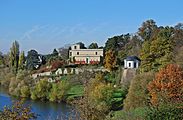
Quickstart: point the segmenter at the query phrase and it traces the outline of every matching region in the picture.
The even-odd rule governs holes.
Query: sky
[[[42,54],[47,54],[52,52],[54,48],[58,48],[62,47],[66,44],[73,44],[77,42],[83,42],[87,46],[93,42],[97,42],[101,46],[103,46],[107,40],[109,38],[113,36],[118,35],[129,33],[135,33],[144,21],[151,19],[156,21],[157,25],[161,25],[166,26],[168,25],[173,26],[178,23],[183,22],[183,0],[117,0],[0,0],[0,51],[6,54],[9,50],[13,41],[17,40],[20,45],[20,50],[26,52],[32,49],[38,50],[37,51]]]

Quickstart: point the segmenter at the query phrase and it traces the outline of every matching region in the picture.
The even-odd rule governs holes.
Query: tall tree
[[[157,71],[161,68],[169,64],[173,61],[173,53],[175,46],[174,33],[174,29],[171,27],[167,27],[163,28],[161,27],[155,35],[149,40],[144,41],[143,45],[142,46],[141,53],[141,57],[140,55],[142,61],[141,64],[140,71],[143,72],[147,72],[153,70],[153,71]]]
[[[76,43],[80,45],[80,49],[86,49],[85,44],[81,42]]]
[[[151,42],[149,41],[144,41],[143,46],[142,44],[142,48],[140,54],[141,64],[140,68],[140,72],[146,72],[151,71],[152,67],[152,63],[154,60],[154,56],[153,58],[151,52],[150,54],[150,50]]]
[[[119,51],[118,52],[118,56],[121,61],[123,61],[125,57],[126,58],[128,56],[139,56],[140,55],[140,51],[142,43],[142,42],[138,36],[136,34],[135,36],[131,36],[128,41],[123,45],[125,46],[121,46],[121,50]]]
[[[71,49],[70,46],[72,45],[69,44],[67,45],[65,45],[65,46],[58,49],[59,53],[59,57],[60,55],[63,60],[67,60],[69,57],[69,50]]]
[[[97,49],[98,48],[98,44],[96,43],[91,43],[88,48],[91,49]]]
[[[174,28],[176,29],[183,30],[183,23],[178,23],[177,26],[176,24]]]
[[[105,44],[105,51],[107,51],[111,49],[115,51],[118,51],[122,49],[122,47],[124,47],[127,42],[128,42],[130,38],[130,34],[124,34],[126,35],[115,36],[111,38],[108,38],[107,42]]]
[[[3,55],[1,51],[0,54],[0,65],[3,65]]]
[[[10,65],[13,70],[13,71],[17,72],[18,68],[19,54],[20,53],[19,50],[19,43],[16,41],[14,41],[11,48],[10,49]]]
[[[142,25],[139,29],[138,33],[141,37],[143,40],[148,40],[152,38],[154,33],[157,29],[158,28],[155,21],[151,19],[149,20],[148,20],[142,23]]]
[[[28,52],[28,53],[26,61],[26,68],[31,70],[36,69],[37,69],[43,64],[45,64],[45,58],[43,56],[39,55],[37,51],[35,50],[31,50],[29,51]]]
[[[165,27],[164,29],[160,30],[160,32],[158,34],[157,39],[153,40],[151,44],[150,51],[150,52],[155,60],[153,63],[152,69],[157,70],[163,67],[172,62],[173,58],[172,55],[173,57],[173,49],[175,45],[174,44],[174,40],[172,39],[174,32],[173,28],[169,27]]]
[[[25,55],[24,51],[22,51],[19,58],[19,69],[24,69],[26,58],[25,60]]]
[[[52,53],[53,56],[58,56],[59,53],[58,52],[55,48]]]
[[[116,60],[117,62],[115,52],[111,50],[110,50],[106,52],[105,55],[104,65],[106,69],[109,69],[107,70],[111,71],[115,68],[116,64]]]

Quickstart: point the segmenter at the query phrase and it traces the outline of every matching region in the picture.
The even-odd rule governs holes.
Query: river
[[[72,107],[70,106],[65,103],[58,103],[48,102],[36,101],[30,100],[26,100],[26,103],[30,104],[31,106],[32,111],[36,113],[37,115],[38,113],[38,117],[37,120],[50,120],[61,119],[62,117],[62,120],[67,120],[68,118],[68,117],[72,116],[73,112]],[[12,105],[12,101],[17,99],[15,98],[14,98],[8,95],[7,93],[4,89],[0,88],[0,110],[2,110],[5,105]]]

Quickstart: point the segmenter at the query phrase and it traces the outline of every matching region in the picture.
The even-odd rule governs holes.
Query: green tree
[[[77,42],[79,43],[75,43],[80,45],[80,49],[86,49],[85,44],[81,42]]]
[[[31,97],[33,100],[37,99],[44,100],[48,100],[49,98],[49,93],[51,89],[51,84],[46,80],[43,79],[39,81],[36,85],[31,91]]]
[[[91,43],[88,48],[91,49],[97,49],[98,48],[98,44],[96,43]]]
[[[142,23],[142,25],[139,29],[138,33],[141,37],[143,40],[150,40],[153,36],[158,27],[157,26],[155,21],[151,19],[149,20],[148,20]]]
[[[160,30],[160,32],[158,34],[157,39],[156,39],[151,42],[150,51],[151,55],[152,53],[152,57],[156,60],[154,61],[153,61],[152,65],[152,69],[156,71],[161,68],[172,62],[173,58],[173,49],[175,45],[174,46],[174,41],[172,37],[174,33],[174,32],[173,28],[167,27],[163,28],[165,29]]]
[[[125,47],[125,44],[129,41],[130,37],[130,34],[124,34],[126,35],[115,36],[111,38],[108,38],[107,42],[105,44],[105,49],[104,47],[105,51],[107,51],[111,49],[115,51],[117,51],[121,50],[124,45]]]
[[[75,104],[77,104],[77,108],[79,111],[81,119],[94,120],[103,120],[108,113],[111,107],[112,107],[112,103],[113,97],[112,98],[114,91],[114,87],[110,84],[108,84],[105,82],[104,75],[101,73],[97,74],[96,74],[95,78],[92,79],[86,84],[85,89],[84,96],[80,99],[75,101]]]
[[[10,83],[8,87],[9,87],[9,93],[14,96],[19,97],[28,97],[30,93],[27,93],[31,91],[27,90],[27,88],[32,88],[30,87],[34,86],[34,81],[31,77],[29,72],[25,70],[21,70],[21,69],[19,70],[18,71],[16,75],[16,77],[8,78],[10,79]]]
[[[52,53],[52,56],[58,56],[59,53],[58,52],[55,48]]]
[[[177,26],[176,24],[174,28],[179,30],[183,30],[183,23],[178,23]]]
[[[0,65],[1,65],[5,64],[3,63],[4,59],[3,61],[3,55],[1,51],[0,54]]]
[[[174,29],[171,27],[167,27],[163,28],[163,26],[160,30],[159,28],[159,32],[156,33],[152,39],[144,41],[144,42],[142,46],[141,53],[140,57],[142,61],[141,64],[140,71],[143,72],[147,72],[153,70],[153,71],[157,71],[161,68],[172,62],[174,60],[173,56],[175,45],[176,47],[174,36]]]
[[[26,58],[25,60],[25,56],[24,51],[22,51],[19,58],[19,69],[24,69]]]
[[[14,41],[11,48],[10,49],[10,65],[13,71],[16,72],[17,72],[18,68],[19,56],[20,51],[19,53],[19,43],[16,41]]]
[[[147,72],[152,70],[152,62],[154,61],[154,57],[152,57],[152,54],[150,52],[151,41],[144,41],[143,46],[142,44],[142,48],[140,54],[141,63],[140,70],[142,72]]]
[[[123,45],[125,46],[122,46],[120,51],[118,51],[118,58],[122,61],[128,56],[140,56],[140,53],[142,42],[139,37],[135,35],[136,36],[131,36],[131,38],[129,38],[129,40]]]
[[[45,57],[39,54],[38,53],[36,50],[31,50],[27,52],[29,53],[28,54],[26,60],[26,67],[29,71],[30,70],[38,69],[41,65],[46,63],[46,61]]]
[[[52,87],[51,90],[49,94],[49,99],[50,101],[54,101],[59,102],[63,100],[65,95],[66,95],[67,90],[70,88],[69,85],[70,84],[66,81],[65,80],[61,81],[59,83],[53,84],[52,83]]]

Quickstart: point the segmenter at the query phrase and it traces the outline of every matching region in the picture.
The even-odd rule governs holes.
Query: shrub
[[[49,93],[49,100],[52,101],[60,102],[61,101],[66,98],[64,98],[66,94],[66,93],[70,87],[68,82],[64,80],[63,81],[59,81],[61,82],[55,84],[54,82],[52,85],[52,87]]]
[[[130,111],[123,111],[125,110],[117,111],[112,111],[106,118],[106,120],[145,120],[146,116],[147,112],[146,114],[147,108],[141,107],[138,108],[129,110]]]
[[[148,91],[146,87],[150,81],[152,81],[154,77],[154,74],[150,72],[148,73],[143,73],[136,76],[131,82],[130,86],[129,91],[126,98],[124,102],[124,110],[128,110],[133,109],[140,107],[144,107],[147,106],[148,102],[149,94],[148,96]]]
[[[28,72],[24,70],[19,70],[16,76],[16,78],[12,77],[14,78],[11,78],[9,86],[9,93],[14,96],[21,97],[29,97],[30,93],[29,88],[33,87],[31,86],[34,85],[34,82],[32,78],[30,78],[30,76]]]
[[[21,94],[21,97],[28,98],[30,95],[30,90],[28,86],[23,86],[20,90]]]
[[[40,80],[32,90],[31,93],[31,97],[33,100],[38,99],[45,100],[49,99],[49,93],[51,89],[51,84],[47,82],[49,81],[43,79],[44,80]]]
[[[146,119],[149,120],[183,120],[183,105],[173,104],[163,104],[157,107],[152,107],[152,108],[147,110]]]
[[[156,75],[155,79],[153,81],[149,83],[148,88],[149,92],[151,96],[151,103],[154,105],[158,105],[162,103],[169,103],[182,102],[183,100],[183,71],[180,67],[176,65],[171,64],[169,65],[168,65],[164,68],[159,71]]]

